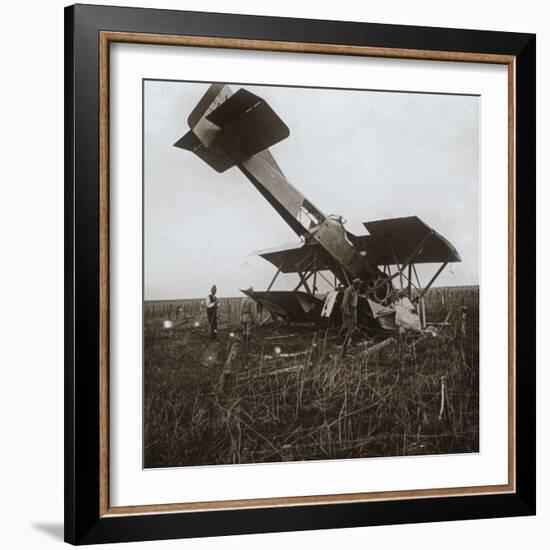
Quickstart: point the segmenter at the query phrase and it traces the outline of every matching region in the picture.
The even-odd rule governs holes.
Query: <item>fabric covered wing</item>
[[[414,263],[431,263],[460,262],[461,258],[458,252],[450,242],[415,216],[389,219],[363,223],[370,235],[356,237],[355,245],[362,250],[366,251],[370,260],[378,265],[388,265]]]

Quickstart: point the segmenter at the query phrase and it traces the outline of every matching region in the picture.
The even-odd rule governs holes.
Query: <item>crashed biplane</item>
[[[342,289],[356,279],[362,280],[361,298],[358,307],[358,322],[366,328],[397,329],[403,319],[414,326],[416,318],[419,327],[426,325],[422,298],[448,263],[461,261],[459,254],[447,240],[415,216],[374,221],[363,223],[369,234],[355,235],[345,229],[342,216],[326,215],[290,183],[270,152],[269,147],[288,137],[291,131],[263,99],[242,88],[234,93],[228,85],[212,84],[188,117],[189,131],[175,143],[176,147],[191,151],[220,174],[235,165],[239,169],[301,239],[297,245],[259,253],[261,257],[273,264],[277,271],[266,291],[243,291],[265,307],[273,317],[296,322],[315,322],[338,317]],[[297,275],[300,283],[291,291],[271,290],[280,273]],[[422,287],[415,266],[423,263],[440,264],[430,280]],[[330,291],[320,294],[318,287],[321,277],[330,287]]]

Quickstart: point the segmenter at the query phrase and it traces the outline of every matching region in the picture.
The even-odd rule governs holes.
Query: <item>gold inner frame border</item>
[[[100,517],[267,507],[329,504],[476,495],[512,493],[516,492],[516,428],[515,421],[516,387],[515,295],[516,283],[515,201],[516,191],[515,148],[516,120],[515,114],[516,62],[515,56],[508,55],[358,46],[209,37],[102,31],[99,35],[99,148],[100,155],[99,178],[99,201],[100,331],[99,345],[100,357],[100,393],[99,397],[100,459],[99,511]],[[508,66],[508,339],[508,484],[502,485],[357,493],[183,503],[155,504],[111,507],[109,497],[110,476],[109,471],[109,267],[109,121],[110,117],[109,98],[110,64],[110,43],[126,43],[249,50],[273,52],[285,52],[445,61],[500,64]]]

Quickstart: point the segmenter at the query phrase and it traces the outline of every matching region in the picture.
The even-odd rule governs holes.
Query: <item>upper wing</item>
[[[348,232],[347,236],[359,251],[365,251],[371,262],[377,265],[388,265],[418,263],[461,262],[460,255],[450,242],[415,216],[403,218],[398,218],[368,222],[364,224],[369,231],[369,235],[356,236]],[[271,263],[283,273],[292,273],[336,269],[332,260],[318,244],[298,243],[255,253]]]
[[[387,265],[417,263],[461,262],[461,258],[458,252],[450,242],[415,216],[382,220],[367,222],[363,224],[371,235],[356,237],[355,245],[359,248],[366,251],[372,262],[378,265]]]

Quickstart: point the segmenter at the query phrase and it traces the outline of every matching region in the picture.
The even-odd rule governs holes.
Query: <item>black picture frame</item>
[[[313,20],[86,5],[76,5],[65,8],[65,452],[65,541],[74,544],[84,544],[271,532],[531,515],[535,514],[536,489],[535,484],[535,274],[535,82],[536,38],[530,34]],[[99,345],[100,334],[99,119],[99,36],[101,31],[198,36],[284,42],[364,46],[377,48],[494,54],[514,57],[516,80],[515,92],[516,262],[515,312],[516,324],[516,400],[515,407],[516,447],[516,489],[514,493],[344,503],[112,516],[100,514],[100,406]]]

